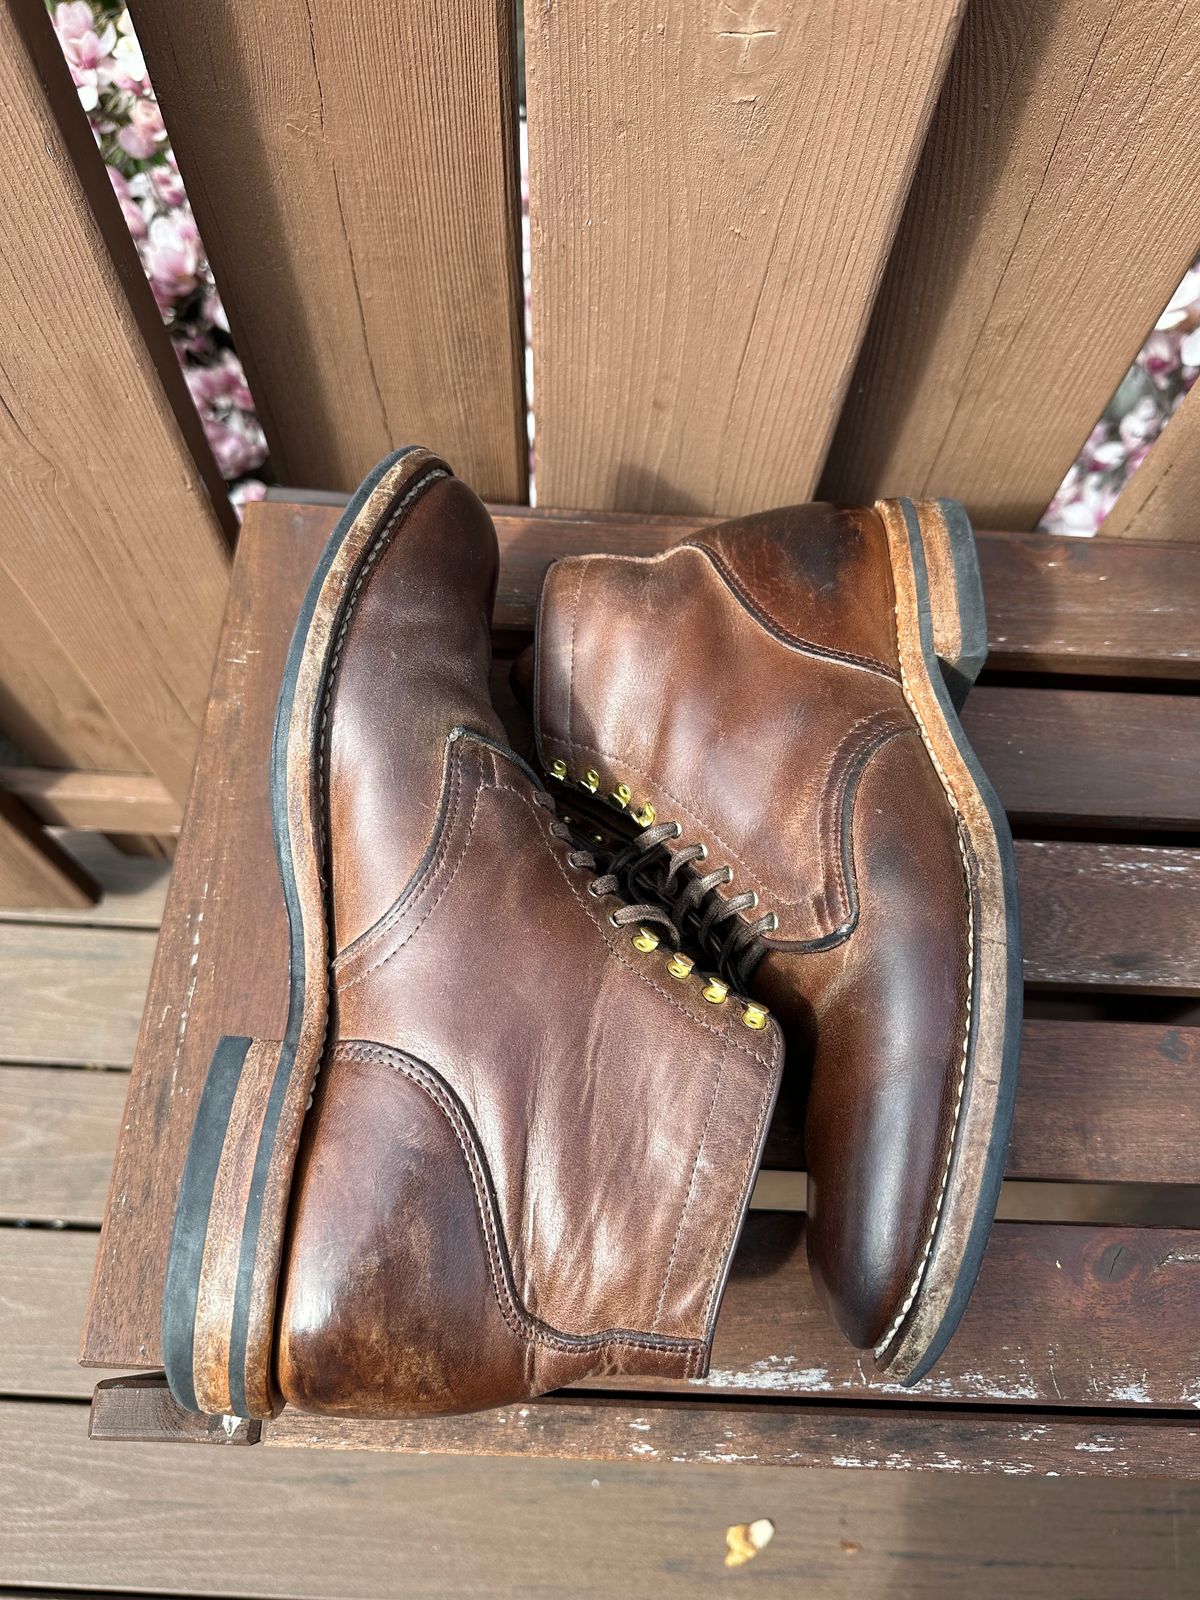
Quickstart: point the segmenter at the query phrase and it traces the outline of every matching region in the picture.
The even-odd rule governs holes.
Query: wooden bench
[[[1054,540],[1040,535],[981,534],[991,645],[988,671],[968,703],[966,725],[1017,829],[1028,987],[1021,1084],[1005,1199],[966,1320],[936,1370],[912,1393],[879,1381],[831,1329],[813,1297],[804,1263],[800,1131],[779,1117],[720,1317],[710,1377],[690,1384],[624,1380],[472,1417],[394,1423],[321,1419],[286,1412],[272,1423],[196,1419],[176,1408],[159,1373],[159,1307],[173,1204],[198,1094],[218,1034],[277,1037],[286,1004],[284,917],[268,824],[266,752],[281,666],[301,594],[337,507],[279,501],[252,507],[243,535],[136,1056],[81,1353],[85,1365],[142,1370],[100,1383],[91,1407],[93,1437],[680,1461],[903,1467],[1068,1475],[1200,1475],[1200,877],[1200,547]],[[529,638],[538,579],[549,558],[577,550],[658,550],[705,519],[498,510],[503,562],[496,616],[497,696],[519,746],[528,736],[507,686],[508,658]]]

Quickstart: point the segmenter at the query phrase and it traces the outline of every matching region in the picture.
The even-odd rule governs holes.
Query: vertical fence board
[[[647,0],[563,0],[526,7],[538,501],[564,507],[730,513],[812,494],[957,27],[959,0],[897,5],[890,0],[718,0],[702,6]]]
[[[1102,536],[1152,540],[1200,541],[1200,384],[1196,384],[1180,404],[1146,458],[1127,483],[1100,530]]]
[[[139,757],[177,797],[186,789],[227,583],[227,541],[214,506],[229,508],[176,362],[78,102],[44,8],[33,3],[0,7],[0,146],[5,152],[5,181],[0,187],[0,433],[0,628],[15,613],[33,617],[33,631],[51,634],[71,667],[71,692],[85,684]]]
[[[975,0],[968,11],[824,477],[823,493],[846,501],[895,492],[956,495],[985,527],[1033,527],[1178,282],[1200,240],[1200,0]]]
[[[355,0],[277,0],[270,5],[193,0],[182,23],[176,0],[135,0],[130,7],[281,482],[347,490],[392,446],[420,441],[438,450],[483,494],[522,501],[526,492],[515,68],[511,0]]]

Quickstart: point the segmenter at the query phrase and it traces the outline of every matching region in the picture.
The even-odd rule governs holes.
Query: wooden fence
[[[822,493],[849,501],[897,491],[958,495],[984,527],[1032,527],[1200,244],[1200,0],[707,0],[555,0],[526,15],[538,498],[545,504],[600,509],[731,513]],[[527,492],[514,14],[504,0],[275,0],[270,7],[132,0],[131,9],[280,477],[291,484],[347,489],[384,450],[408,440],[432,444],[490,499],[521,503]],[[0,770],[0,904],[78,900],[88,889],[41,826],[61,822],[135,837],[168,833],[179,819],[212,662],[234,529],[226,499],[40,0],[0,0],[0,304],[0,727],[38,766]],[[1200,394],[1188,399],[1104,528],[1123,537],[1193,538]]]

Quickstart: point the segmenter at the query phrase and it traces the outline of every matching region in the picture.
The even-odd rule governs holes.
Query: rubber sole
[[[1023,978],[1015,861],[1007,819],[959,721],[958,712],[986,657],[986,618],[974,540],[965,512],[955,501],[878,503],[888,534],[897,604],[897,627],[904,692],[957,820],[970,905],[971,947],[969,1011],[955,1112],[955,1128],[931,1234],[899,1314],[874,1352],[879,1368],[908,1387],[925,1375],[943,1352],[963,1314],[980,1267],[994,1216],[1008,1147],[1016,1087],[1023,995]]]
[[[289,928],[289,1011],[282,1041],[222,1038],[216,1047],[197,1112],[178,1199],[166,1276],[162,1327],[164,1363],[172,1394],[187,1410],[269,1418],[281,1404],[273,1378],[275,1312],[292,1180],[304,1120],[327,1043],[329,934],[326,902],[324,760],[327,709],[346,625],[362,582],[413,504],[433,481],[451,475],[444,463],[425,451],[411,446],[387,456],[361,484],[336,526],[315,568],[294,628],[278,698],[271,753],[270,787],[274,841]]]

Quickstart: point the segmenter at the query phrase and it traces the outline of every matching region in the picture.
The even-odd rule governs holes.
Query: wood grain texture
[[[152,931],[133,928],[110,929],[0,921],[0,994],[20,997],[20,1005],[0,1005],[0,1062],[39,1062],[124,1067],[130,1064],[137,1035],[137,1023],[150,973],[156,937]]]
[[[179,1594],[209,1593],[386,1600],[401,1592],[426,1600],[561,1599],[688,1600],[735,1580],[767,1598],[817,1594],[829,1600],[1045,1600],[1085,1594],[1088,1600],[1192,1600],[1200,1543],[1200,1491],[1192,1484],[822,1471],[799,1473],[740,1465],[686,1471],[665,1463],[511,1462],[445,1456],[407,1457],[364,1451],[328,1456],[305,1450],[136,1448],[86,1439],[83,1407],[22,1403],[9,1406],[0,1436],[0,1470],[7,1489],[0,1581],[21,1585]],[[748,1570],[730,1575],[723,1568],[726,1527],[761,1515],[775,1522],[775,1538]]]
[[[73,667],[67,698],[76,716],[81,681],[117,725],[121,736],[179,800],[186,790],[228,578],[227,544],[220,517],[233,529],[228,503],[170,345],[82,112],[47,14],[25,4],[0,13],[0,137],[13,180],[0,196],[0,302],[10,309],[0,339],[0,451],[7,465],[0,487],[0,517],[6,530],[0,560],[0,613],[30,611],[52,633]],[[109,419],[101,441],[95,425],[99,415]]]
[[[955,496],[986,526],[1027,529],[1035,524],[1194,255],[1200,231],[1200,117],[1195,89],[1200,63],[1200,9],[1195,0],[1069,0],[982,0],[968,9],[823,479],[823,495],[850,500],[892,494]]]
[[[100,887],[99,899],[80,908],[6,910],[0,906],[0,922],[47,922],[93,927],[130,927],[156,930],[161,922],[169,872],[168,864],[145,855],[129,856],[118,851],[110,840],[96,834],[57,830],[55,836],[62,847]]]
[[[0,905],[9,908],[81,908],[94,903],[99,890],[83,870],[42,828],[36,816],[21,800],[0,788]]]
[[[1178,407],[1141,466],[1128,481],[1100,529],[1105,538],[1200,541],[1200,389],[1194,386]]]
[[[1015,823],[1132,829],[1195,830],[1200,824],[1200,696],[986,687],[973,691],[963,711],[963,725],[1011,820]]]
[[[552,505],[647,511],[734,512],[809,498],[832,431],[958,23],[960,0],[897,7],[882,0],[848,0],[835,7],[804,0],[727,0],[708,6],[566,0],[528,8],[526,38],[538,498]]]
[[[78,1330],[82,1322],[97,1243],[95,1232],[64,1229],[4,1227],[0,1227],[0,1394],[51,1397],[78,1397],[91,1395],[95,1376],[84,1372],[76,1363]],[[4,1411],[0,1406],[0,1428]]]
[[[155,834],[177,831],[182,808],[154,775],[137,773],[57,770],[31,766],[0,768],[0,790],[18,796],[41,821],[50,825],[112,833]]]
[[[1187,545],[1140,543],[1133,549],[1122,543],[1038,535],[981,532],[976,537],[987,602],[990,669],[1179,680],[1200,677],[1200,552]],[[503,638],[532,631],[538,589],[547,564],[558,556],[589,553],[652,554],[718,520],[710,517],[579,512],[493,506],[502,557],[494,625]],[[254,519],[289,537],[316,543],[328,536],[339,514],[338,506],[271,502],[253,507]]]
[[[1115,993],[1200,995],[1200,851],[1018,840],[1016,844],[1026,982],[1040,987],[1100,989]]]
[[[972,1413],[947,1407],[914,1411],[844,1404],[836,1407],[672,1400],[630,1405],[625,1399],[556,1396],[461,1417],[337,1421],[332,1432],[322,1419],[290,1411],[262,1426],[261,1441],[271,1447],[356,1449],[444,1455],[665,1464],[961,1472],[1024,1476],[1197,1478],[1200,1474],[1200,1421],[1139,1419],[1110,1421],[1087,1412],[1032,1419],[1028,1415]],[[172,1442],[259,1443],[258,1426],[243,1419],[198,1417],[175,1404],[162,1376],[109,1379],[96,1387],[89,1429],[90,1438]]]
[[[1012,1137],[1005,1170],[1007,1178],[1041,1183],[1200,1184],[1200,1097],[1194,1089],[1200,1073],[1200,1029],[1142,1024],[1100,1023],[1026,1018],[1022,1030],[1019,1086]],[[786,1078],[763,1158],[764,1170],[803,1170],[802,1107],[788,1094]]]
[[[265,753],[292,619],[335,509],[275,505],[253,507],[244,529],[188,816],[183,829],[137,1055],[126,1125],[113,1181],[122,1208],[109,1211],[84,1346],[85,1359],[99,1365],[138,1364],[131,1351],[157,1351],[158,1309],[171,1215],[195,1107],[214,1044],[221,1034],[279,1038],[286,1011],[286,943],[282,904],[270,835]],[[1200,864],[1197,852],[1024,842],[1019,845],[1030,977],[1035,983],[1183,993],[1200,981]],[[1131,961],[1128,940],[1136,933],[1140,947]]]
[[[1087,1412],[1065,1417],[969,1413],[948,1408],[907,1410],[846,1405],[817,1407],[790,1404],[718,1405],[683,1400],[639,1406],[618,1400],[587,1400],[568,1397],[467,1417],[391,1423],[367,1422],[340,1429],[336,1447],[512,1457],[670,1463],[677,1465],[753,1465],[1076,1477],[1089,1476],[1196,1478],[1200,1472],[1200,1422],[1138,1420],[1110,1423]],[[287,1412],[264,1428],[265,1444],[287,1447],[324,1445],[319,1420]]]
[[[129,1076],[120,1072],[92,1072],[73,1069],[0,1065],[0,1218],[97,1224],[102,1218]]]
[[[502,0],[418,0],[399,13],[385,0],[282,0],[266,8],[203,0],[190,6],[184,33],[171,0],[139,0],[131,7],[176,153],[256,400],[277,475],[297,483],[350,489],[391,447],[422,442],[445,454],[482,492],[523,500],[526,484],[514,52],[511,10]]]

